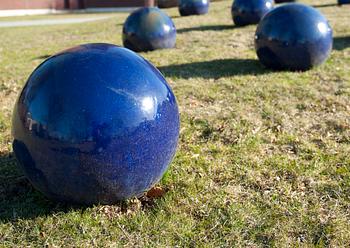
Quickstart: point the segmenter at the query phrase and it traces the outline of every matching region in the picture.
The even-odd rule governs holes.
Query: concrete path
[[[55,25],[64,24],[69,24],[80,23],[96,21],[111,18],[111,16],[105,16],[101,17],[88,17],[74,18],[54,19],[49,19],[33,20],[13,21],[0,21],[0,27],[16,27],[37,26]]]

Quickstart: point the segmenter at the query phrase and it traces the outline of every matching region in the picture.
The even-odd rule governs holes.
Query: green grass
[[[9,21],[24,21],[31,20],[29,21],[38,20],[48,20],[46,19],[54,20],[58,20],[70,18],[85,18],[110,16],[114,16],[119,15],[115,13],[117,12],[99,12],[85,13],[83,12],[79,13],[78,12],[74,13],[66,14],[67,13],[62,14],[34,15],[14,16],[7,16],[3,17],[3,16],[0,17],[0,21],[8,22]],[[122,12],[120,12],[124,14],[126,13]]]
[[[350,43],[349,8],[333,6],[319,8],[329,20],[334,30],[334,49],[329,60],[322,66],[306,72],[273,72],[262,67],[257,60],[253,44],[255,26],[234,29],[230,15],[231,1],[214,2],[208,15],[179,18],[176,8],[166,10],[173,18],[178,30],[176,49],[156,51],[142,54],[162,71],[176,94],[181,114],[181,135],[177,154],[160,186],[168,190],[161,199],[135,199],[112,206],[76,207],[51,202],[32,188],[17,168],[11,146],[11,112],[18,93],[32,70],[47,56],[69,47],[88,42],[104,42],[121,44],[121,28],[127,14],[115,14],[112,19],[82,24],[0,29],[0,246],[7,247],[89,247],[93,246],[162,247],[271,247],[350,247]],[[316,5],[336,2],[332,0],[325,2],[309,0],[304,2]]]

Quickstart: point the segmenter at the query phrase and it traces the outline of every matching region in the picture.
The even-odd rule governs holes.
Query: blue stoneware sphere
[[[32,73],[24,87],[15,105],[12,123],[13,149],[19,165],[35,188],[54,200],[84,204],[111,204],[134,196],[138,196],[158,182],[168,167],[175,153],[179,134],[179,114],[175,96],[161,73],[147,61],[128,49],[108,44],[86,44],[69,49],[47,59]]]
[[[316,9],[302,4],[290,3],[276,8],[263,17],[257,28],[255,38],[255,46],[257,54],[262,64],[269,68],[276,69],[299,70],[304,71],[322,63],[327,59],[332,49],[332,30],[328,23],[327,19]]]
[[[275,3],[282,3],[291,2],[295,2],[295,0],[275,0]]]
[[[168,15],[158,8],[154,7],[145,7],[137,10],[130,14],[126,20],[123,27],[123,43],[125,47],[132,50],[137,52],[146,51],[150,51],[158,49],[174,48],[176,41],[176,29],[174,23]]]
[[[235,25],[240,26],[248,25],[253,24],[257,24],[265,14],[272,10],[274,4],[273,0],[234,0],[231,10],[232,17],[235,24]]]
[[[341,5],[346,4],[350,4],[350,0],[338,0],[338,4]]]
[[[198,15],[202,15],[208,13],[210,0],[179,0],[179,11],[181,16]]]

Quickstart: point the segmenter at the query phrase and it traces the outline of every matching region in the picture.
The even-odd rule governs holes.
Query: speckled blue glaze
[[[145,7],[137,10],[130,14],[126,20],[123,27],[123,43],[125,47],[132,50],[136,52],[146,51],[150,51],[158,49],[173,48],[176,42],[176,29],[174,23],[168,15],[158,8],[154,7]]]
[[[274,4],[273,0],[234,0],[232,5],[231,12],[233,21],[237,26],[241,26],[253,24],[257,24],[265,14],[272,10]]]
[[[198,15],[202,15],[208,13],[209,8],[210,0],[179,0],[179,6],[178,4],[179,10],[179,12],[181,16]]]
[[[272,69],[307,70],[324,62],[328,57],[332,49],[333,38],[332,37],[332,30],[324,16],[316,9],[302,4],[290,3],[276,8],[263,17],[257,28],[255,39],[255,46],[257,54],[262,64]]]
[[[32,184],[40,191],[50,198],[60,201],[88,204],[100,203],[108,204],[141,194],[157,182],[166,170],[176,150],[179,132],[179,115],[176,100],[171,89],[159,71],[142,57],[127,49],[108,44],[86,44],[62,52],[46,60],[30,76],[15,105],[12,123],[13,149],[21,167]]]
[[[278,3],[282,3],[291,2],[295,2],[295,0],[276,0],[273,2]]]
[[[350,0],[338,0],[338,4],[341,5],[346,4],[350,4]]]

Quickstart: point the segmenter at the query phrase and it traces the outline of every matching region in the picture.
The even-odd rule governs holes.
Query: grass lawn
[[[11,21],[23,21],[32,20],[30,21],[37,20],[47,20],[45,19],[54,20],[58,20],[65,19],[70,18],[68,19],[79,18],[85,18],[111,16],[120,16],[120,12],[119,14],[115,12],[101,12],[86,13],[82,12],[80,13],[61,14],[35,15],[15,16],[8,16],[4,17],[0,16],[0,22],[2,21],[6,22]]]
[[[329,20],[334,30],[334,49],[329,60],[323,65],[307,72],[273,72],[260,65],[255,54],[253,41],[255,26],[234,28],[230,14],[231,1],[213,2],[209,14],[202,16],[180,17],[176,8],[165,10],[173,18],[178,30],[176,49],[155,51],[141,54],[161,70],[176,94],[181,114],[181,135],[177,153],[168,172],[159,185],[168,191],[161,199],[135,199],[112,206],[77,207],[51,202],[31,187],[16,166],[11,147],[11,112],[18,93],[33,69],[46,57],[71,46],[89,42],[107,42],[121,45],[122,25],[128,14],[115,14],[111,19],[82,24],[0,29],[0,247],[85,247],[89,246],[168,247],[234,247],[238,246],[263,247],[317,246],[350,247],[350,17],[349,6],[330,6],[319,8]],[[335,3],[335,0],[311,0],[302,2],[314,5]]]

